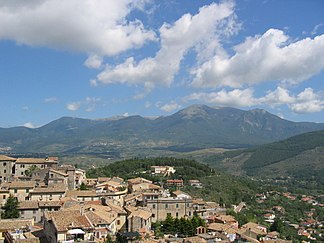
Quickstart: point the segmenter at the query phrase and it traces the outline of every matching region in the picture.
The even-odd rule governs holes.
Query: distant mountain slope
[[[192,150],[200,148],[217,147],[232,148],[245,147],[277,141],[288,137],[306,132],[324,129],[324,124],[301,122],[292,122],[280,118],[263,110],[258,109],[247,111],[231,108],[213,108],[203,105],[194,105],[169,116],[150,119],[139,116],[133,116],[116,119],[106,119],[94,120],[66,117],[61,118],[39,128],[31,129],[23,127],[7,128],[0,128],[0,147],[11,146],[15,152],[49,152],[82,153],[111,153],[117,156],[124,153],[136,155],[136,151],[140,148],[155,150]]]
[[[218,167],[221,167],[227,171],[236,174],[246,174],[252,176],[260,176],[264,178],[274,178],[282,176],[290,176],[296,178],[300,178],[305,180],[313,178],[320,182],[324,185],[324,130],[311,132],[292,137],[285,140],[263,145],[250,149],[224,153],[208,159],[209,162],[212,166],[214,160]]]

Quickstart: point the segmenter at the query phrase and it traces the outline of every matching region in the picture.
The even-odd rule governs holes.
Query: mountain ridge
[[[306,132],[324,129],[324,123],[296,122],[285,120],[262,109],[255,109],[247,111],[229,107],[219,107],[215,108],[204,105],[193,105],[168,116],[161,116],[154,119],[140,116],[129,116],[116,119],[90,119],[71,117],[63,117],[37,128],[14,127],[10,128],[0,128],[0,147],[11,147],[13,151],[24,152],[53,152],[78,151],[82,153],[93,152],[100,153],[120,149],[135,150],[139,147],[153,149],[162,147],[166,149],[173,146],[181,147],[200,148],[220,147],[229,148],[249,147],[276,141]]]

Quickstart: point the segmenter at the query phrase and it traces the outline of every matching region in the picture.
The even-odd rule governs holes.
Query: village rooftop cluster
[[[226,215],[226,209],[215,202],[208,202],[190,195],[180,190],[184,184],[183,179],[169,179],[163,184],[139,177],[127,180],[117,177],[111,177],[87,178],[84,170],[76,168],[72,165],[60,164],[58,157],[34,158],[15,158],[0,154],[0,205],[5,205],[9,197],[15,197],[19,202],[19,219],[0,219],[0,242],[40,242],[44,239],[48,242],[72,242],[76,241],[89,242],[104,242],[108,239],[122,239],[126,242],[214,242],[218,241],[227,242],[233,242],[239,240],[243,242],[287,242],[279,239],[279,232],[268,232],[265,226],[250,222],[239,227],[238,221],[232,215]],[[175,219],[199,217],[203,220],[204,225],[196,228],[196,235],[188,237],[181,235],[164,235],[157,237],[154,231],[154,223],[166,221],[170,216]],[[150,174],[154,175],[171,176],[176,170],[171,166],[152,166]],[[199,180],[193,178],[187,182],[193,187],[200,188],[204,186]],[[232,207],[237,214],[246,206],[244,202]],[[266,195],[259,195],[258,200],[266,200]],[[271,221],[273,216],[269,214],[269,218]],[[170,190],[171,186],[177,190]]]

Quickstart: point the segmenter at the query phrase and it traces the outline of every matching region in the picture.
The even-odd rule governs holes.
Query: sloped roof
[[[18,159],[4,155],[0,155],[0,161],[15,161]]]
[[[2,188],[7,188],[11,189],[15,188],[19,189],[17,188],[34,188],[36,184],[36,182],[34,181],[13,181],[11,182],[7,182],[2,184]]]
[[[0,231],[14,230],[19,229],[23,229],[27,227],[35,225],[34,224],[34,220],[32,219],[0,219]]]
[[[18,206],[20,210],[27,209],[36,209],[40,208],[38,206],[38,202],[36,201],[21,201],[20,203],[19,201],[19,206]]]
[[[31,193],[32,194],[49,193],[63,193],[67,191],[67,186],[63,184],[59,184],[55,185],[46,187],[38,187],[34,189]]]
[[[66,194],[67,197],[93,197],[97,196],[96,192],[92,190],[68,190]]]
[[[76,228],[76,227],[84,229],[92,228],[92,226],[90,222],[85,215],[81,215],[81,212],[78,210],[70,210],[66,211],[64,210],[60,210],[62,211],[45,212],[45,216],[46,220],[52,220],[55,227],[59,232],[66,231],[70,229],[71,228]]]

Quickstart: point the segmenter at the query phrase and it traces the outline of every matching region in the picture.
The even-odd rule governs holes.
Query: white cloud
[[[206,103],[223,106],[245,107],[255,105],[257,101],[258,100],[253,97],[253,90],[251,89],[246,89],[242,90],[238,89],[235,89],[231,91],[227,91],[223,89],[222,91],[216,92],[206,93],[204,92],[194,93],[184,98],[185,101],[193,100],[197,100]]]
[[[250,88],[241,90],[239,89],[234,89],[230,91],[225,91],[224,89],[220,91],[207,93],[203,92],[198,93],[194,93],[188,96],[184,97],[185,102],[189,101],[194,100],[215,105],[226,106],[245,107],[263,105],[273,107],[285,105],[291,110],[296,113],[310,113],[324,111],[324,105],[323,94],[320,92],[314,92],[314,90],[310,88],[306,88],[301,92],[297,94],[292,94],[286,89],[281,87],[277,87],[277,89],[272,91],[268,91],[266,95],[258,98],[254,96],[253,89]]]
[[[54,103],[58,101],[57,97],[47,97],[49,98],[45,98],[44,101],[46,103]]]
[[[307,38],[294,42],[289,43],[289,38],[283,31],[275,29],[270,29],[261,36],[249,37],[241,44],[234,47],[235,54],[233,56],[223,55],[216,55],[210,60],[191,71],[194,76],[193,86],[198,87],[217,87],[222,86],[239,87],[245,84],[255,84],[268,81],[279,81],[296,84],[305,80],[319,73],[324,69],[324,35],[317,36],[313,39]]]
[[[165,112],[171,112],[173,111],[181,108],[181,105],[177,104],[175,101],[171,101],[171,102],[160,107],[161,110]]]
[[[0,1],[0,39],[7,39],[16,41],[18,43],[33,46],[43,46],[63,50],[70,50],[92,54],[107,56],[115,55],[127,50],[140,47],[147,42],[155,39],[155,32],[145,29],[142,23],[138,20],[128,21],[127,18],[132,10],[136,8],[142,8],[148,0],[110,0],[112,1],[100,0],[96,1],[90,0],[71,0],[67,1],[55,0],[6,1]]]
[[[86,97],[83,101],[79,101],[68,103],[66,106],[67,109],[71,111],[76,111],[82,108],[84,108],[86,112],[90,112],[94,110],[98,104],[100,101],[101,103],[101,99],[96,97]]]
[[[230,1],[219,4],[214,3],[210,5],[202,7],[197,15],[186,14],[172,24],[163,24],[159,31],[160,35],[161,49],[156,53],[155,57],[149,57],[138,61],[133,57],[129,57],[125,62],[113,67],[109,66],[97,76],[97,82],[104,84],[120,83],[134,85],[144,85],[145,89],[149,90],[158,85],[170,86],[173,82],[174,76],[179,70],[181,62],[189,50],[195,47],[195,51],[200,51],[206,47],[212,52],[219,47],[218,41],[219,37],[233,34],[237,28],[234,18],[234,4]],[[202,59],[205,54],[202,54],[196,58]]]
[[[67,109],[71,111],[76,111],[81,107],[81,103],[79,102],[70,102],[72,103],[68,103],[66,106]]]
[[[324,26],[324,24],[322,23],[318,24],[313,28],[313,30],[311,31],[311,35],[316,35],[318,31],[318,29]]]
[[[39,127],[30,122],[26,122],[28,123],[23,124],[24,127],[31,128],[35,128]]]
[[[103,58],[101,56],[95,55],[90,55],[84,63],[85,66],[89,68],[98,69],[100,69],[102,66]]]

